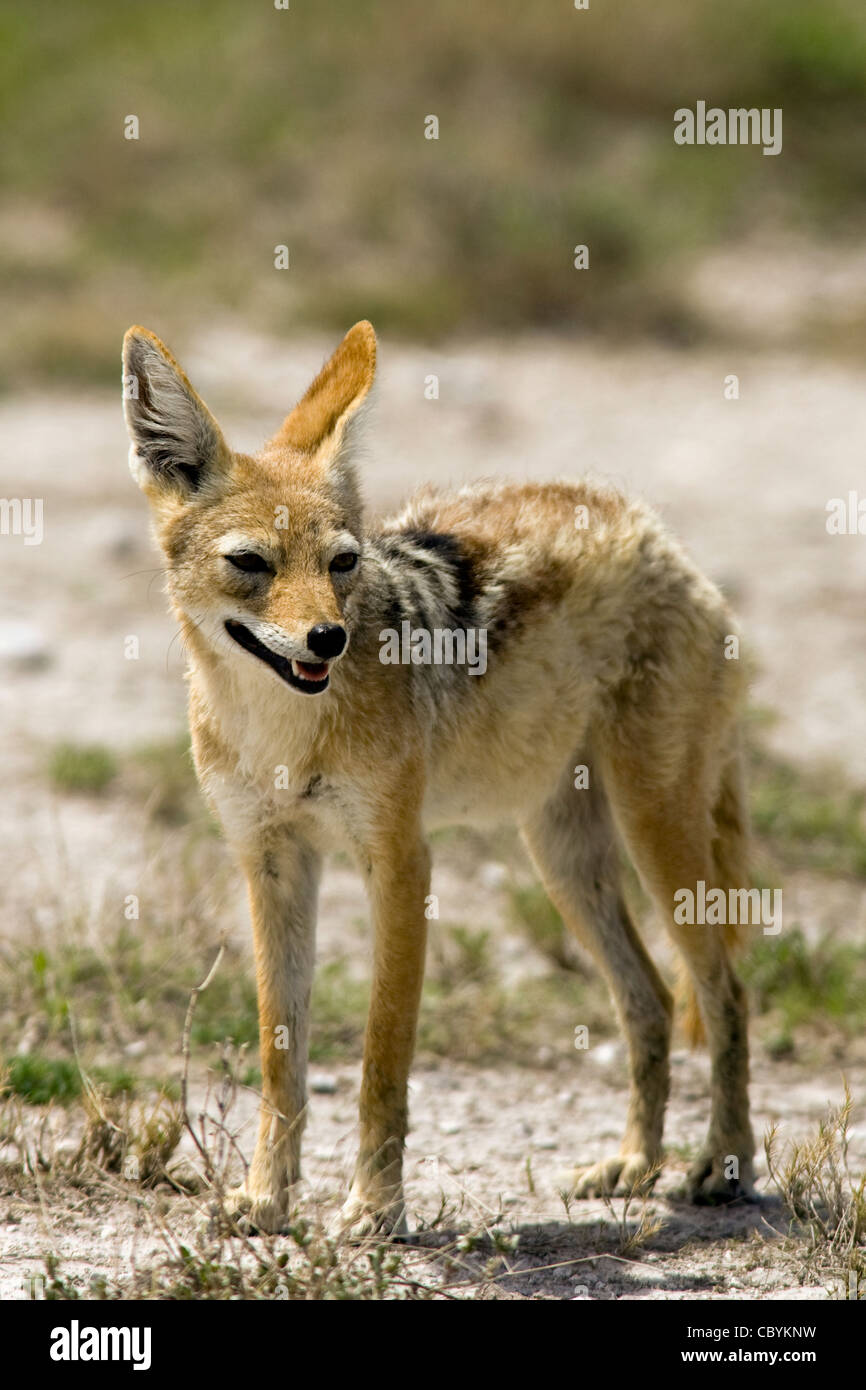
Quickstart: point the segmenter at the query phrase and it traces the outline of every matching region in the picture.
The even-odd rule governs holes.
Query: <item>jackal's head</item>
[[[353,603],[363,565],[360,497],[350,457],[351,423],[370,390],[375,372],[376,340],[371,324],[362,321],[352,328],[273,439],[255,457],[232,452],[217,423],[163,343],[144,328],[132,327],[123,341],[124,409],[131,442],[130,469],[152,505],[157,538],[166,557],[170,595],[187,631],[213,660],[254,663],[264,679],[278,678],[293,690],[311,696],[327,690],[331,667],[347,649],[353,622]]]

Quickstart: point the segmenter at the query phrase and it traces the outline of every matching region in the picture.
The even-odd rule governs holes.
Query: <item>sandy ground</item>
[[[824,1299],[838,1296],[842,1275],[831,1266],[817,1270],[806,1261],[804,1241],[790,1238],[790,1219],[768,1183],[762,1156],[757,1163],[759,1202],[712,1210],[695,1208],[679,1195],[687,1164],[673,1152],[651,1199],[623,1211],[623,1202],[579,1201],[566,1208],[560,1196],[562,1179],[576,1160],[593,1161],[616,1150],[623,1118],[625,1077],[621,1046],[613,1043],[587,1053],[578,1065],[553,1069],[476,1068],[453,1063],[417,1069],[411,1085],[413,1128],[406,1154],[407,1199],[418,1244],[441,1249],[466,1229],[517,1234],[519,1243],[482,1296],[531,1298]],[[61,1202],[8,1195],[0,1201],[0,1299],[18,1298],[45,1270],[42,1254],[49,1249],[60,1259],[63,1275],[86,1296],[93,1276],[120,1281],[164,1255],[164,1245],[141,1208],[140,1189],[118,1178],[101,1192],[67,1192]],[[332,1217],[338,1213],[351,1174],[360,1075],[356,1066],[314,1071],[300,1207]],[[786,1134],[800,1134],[824,1115],[828,1095],[841,1095],[840,1070],[776,1064],[770,1074],[757,1069],[751,1093],[756,1133],[777,1122]],[[706,1120],[706,1060],[676,1051],[667,1136],[679,1146],[700,1143]],[[251,1152],[255,1129],[255,1096],[242,1092],[232,1117],[243,1151]],[[171,1224],[178,1237],[193,1242],[202,1220],[180,1197],[171,1205]],[[633,1228],[642,1215],[660,1225],[638,1250],[621,1254],[620,1221]],[[866,1161],[866,1125],[861,1120],[850,1132],[853,1167]],[[856,1095],[866,1088],[866,1066],[845,1068]],[[431,1277],[432,1265],[417,1256],[417,1269]],[[185,1138],[179,1154],[193,1157],[192,1144]],[[205,1096],[197,1091],[191,1107],[194,1115]]]
[[[866,645],[863,641],[866,537],[827,534],[826,503],[865,485],[857,442],[866,434],[866,379],[853,369],[787,358],[604,351],[588,345],[534,339],[515,346],[477,344],[446,352],[381,344],[381,375],[365,445],[367,494],[375,509],[388,508],[422,481],[459,482],[482,474],[538,478],[594,472],[658,505],[700,563],[728,589],[740,612],[755,670],[754,700],[779,715],[768,737],[777,750],[799,763],[836,765],[853,783],[866,784]],[[141,861],[137,827],[98,802],[52,795],[43,776],[44,748],[61,737],[127,747],[176,734],[184,723],[182,656],[165,609],[157,558],[148,545],[145,506],[129,478],[118,396],[49,394],[0,403],[0,496],[44,498],[44,541],[28,547],[20,536],[0,536],[0,695],[6,796],[0,800],[4,933],[21,935],[61,874],[67,891],[93,903],[109,882],[135,881]],[[614,1258],[609,1215],[600,1203],[580,1203],[567,1216],[557,1193],[556,1170],[603,1155],[617,1144],[626,1105],[620,1049],[552,1067],[477,1069],[451,1063],[419,1070],[414,1080],[407,1188],[415,1220],[434,1215],[442,1192],[473,1220],[498,1212],[523,1233],[515,1267],[559,1266],[503,1280],[503,1297],[826,1297],[784,1239],[786,1220],[776,1199],[720,1213],[698,1212],[675,1200],[676,1162],[662,1177],[657,1205],[666,1224],[635,1262]],[[309,340],[288,346],[216,328],[192,342],[172,344],[236,447],[253,448],[275,428],[333,344]],[[0,1296],[13,1298],[22,1278],[52,1246],[81,1278],[148,1251],[133,1208],[121,1194],[58,1213],[8,1194],[0,1199]],[[841,1067],[770,1063],[760,1055],[753,1064],[756,1131],[775,1118],[800,1136],[841,1093]],[[335,1092],[315,1096],[306,1147],[309,1191],[335,1198],[351,1164],[358,1074],[338,1067]],[[667,1136],[678,1144],[698,1142],[706,1116],[706,1062],[677,1054]],[[340,942],[355,887],[344,886],[323,897],[322,939],[332,947]],[[451,876],[445,888],[494,920],[499,902],[483,885],[462,885]],[[828,906],[806,882],[797,907],[813,927]],[[853,1135],[852,1158],[866,1159],[866,1128],[860,1108]],[[863,927],[864,899],[840,889],[845,912]],[[248,1151],[253,1098],[242,1097],[238,1118]],[[860,1061],[845,1067],[856,1097],[866,1093]],[[124,659],[124,638],[139,637],[140,660]],[[724,399],[725,378],[739,377],[739,400]],[[425,378],[438,376],[439,400],[424,398]]]

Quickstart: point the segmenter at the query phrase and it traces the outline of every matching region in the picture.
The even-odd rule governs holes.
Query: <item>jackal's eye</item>
[[[358,556],[356,552],[349,551],[339,553],[332,558],[329,568],[332,572],[343,573],[347,573],[354,569],[358,561]]]
[[[225,556],[231,565],[241,571],[248,573],[271,572],[271,565],[261,556],[254,552],[241,552]]]

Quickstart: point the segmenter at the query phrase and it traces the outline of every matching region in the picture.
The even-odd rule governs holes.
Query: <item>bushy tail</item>
[[[714,831],[713,850],[716,886],[724,888],[750,886],[750,831],[743,762],[739,749],[724,767],[713,812]],[[692,1048],[702,1045],[706,1040],[704,1027],[692,981],[681,962],[677,972],[676,993],[685,1037]],[[728,951],[733,957],[742,952],[746,938],[746,927],[744,923],[729,924],[721,928]]]

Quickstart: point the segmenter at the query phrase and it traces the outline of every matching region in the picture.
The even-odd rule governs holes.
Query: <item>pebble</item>
[[[40,1035],[38,1024],[36,1020],[32,1019],[28,1023],[16,1049],[17,1055],[23,1057],[29,1055],[39,1043]]]
[[[483,887],[490,890],[495,890],[501,888],[507,880],[508,875],[505,866],[500,863],[490,861],[481,865],[479,871],[479,878]]]
[[[324,1094],[328,1095],[336,1093],[338,1088],[338,1081],[335,1076],[328,1074],[318,1074],[310,1078],[309,1086],[311,1091],[316,1094]]]
[[[10,666],[26,669],[34,669],[48,664],[50,660],[50,649],[44,634],[33,624],[17,620],[5,620],[0,620],[0,661]]]

